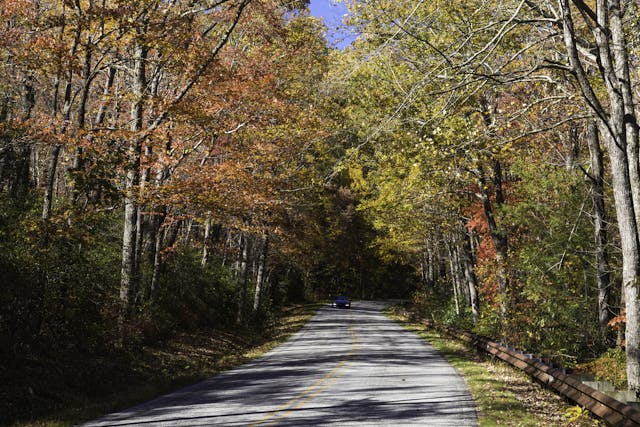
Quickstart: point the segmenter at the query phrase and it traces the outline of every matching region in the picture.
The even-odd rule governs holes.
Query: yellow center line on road
[[[318,395],[327,389],[331,384],[337,380],[339,370],[347,365],[349,360],[358,348],[358,344],[356,334],[351,324],[349,328],[352,340],[352,347],[345,357],[329,372],[310,386],[306,388],[296,396],[285,403],[275,410],[264,416],[262,419],[250,424],[250,426],[267,425],[275,424],[277,421],[290,415],[292,411],[303,406]]]

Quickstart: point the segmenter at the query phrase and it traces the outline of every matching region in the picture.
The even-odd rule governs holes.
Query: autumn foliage
[[[631,389],[640,383],[637,328],[640,311],[635,295],[640,255],[637,219],[640,203],[635,95],[637,91],[635,8],[592,8],[589,2],[546,3],[499,1],[435,2],[353,1],[348,21],[359,40],[343,51],[328,48],[322,23],[309,15],[306,3],[269,0],[174,1],[148,0],[1,0],[0,5],[0,284],[0,355],[18,366],[29,356],[63,357],[70,352],[97,355],[126,351],[189,328],[268,328],[275,308],[294,300],[326,298],[344,292],[355,298],[410,297],[435,320],[460,325],[569,366],[612,353],[617,364],[624,346]],[[603,18],[613,31],[598,33]]]

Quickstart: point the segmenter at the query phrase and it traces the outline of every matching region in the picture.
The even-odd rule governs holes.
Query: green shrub
[[[185,329],[211,327],[227,327],[234,321],[237,308],[238,292],[237,285],[229,268],[213,264],[205,267],[201,266],[198,253],[194,251],[177,251],[166,264],[166,268],[160,278],[159,285],[157,306],[153,310],[155,314],[155,319],[163,323],[159,328],[174,328]]]
[[[626,372],[626,354],[623,348],[618,347],[609,349],[597,359],[591,362],[579,366],[580,371],[585,371],[593,374],[597,381],[606,381],[611,383],[618,389],[625,389],[627,385]]]

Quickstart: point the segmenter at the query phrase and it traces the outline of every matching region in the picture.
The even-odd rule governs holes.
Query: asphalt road
[[[84,425],[88,426],[269,426],[316,426],[325,425],[348,426],[478,426],[475,407],[465,383],[452,367],[428,344],[381,314],[383,303],[355,301],[352,309],[322,308],[303,329],[284,344],[251,363],[121,412],[112,414]]]

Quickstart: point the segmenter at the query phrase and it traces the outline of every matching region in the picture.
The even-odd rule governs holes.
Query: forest
[[[134,349],[142,343],[194,328],[262,328],[277,309],[293,302],[325,300],[341,292],[355,299],[404,298],[435,321],[461,326],[570,367],[621,365],[616,382],[640,393],[640,141],[638,124],[640,13],[637,2],[614,0],[481,0],[449,1],[350,0],[345,24],[358,38],[342,51],[328,42],[322,20],[311,16],[305,0],[0,0],[0,366],[18,366],[29,357],[75,353],[93,355]]]

